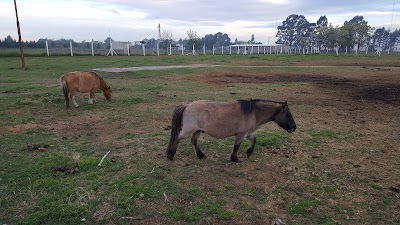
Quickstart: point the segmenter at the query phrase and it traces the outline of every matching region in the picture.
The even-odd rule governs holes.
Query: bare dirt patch
[[[34,129],[39,127],[39,124],[29,123],[27,124],[18,124],[14,126],[6,127],[6,130],[13,133],[19,133],[29,130]]]
[[[299,144],[293,144],[289,147],[281,147],[277,149],[264,148],[265,160],[254,158],[246,159],[243,152],[238,155],[244,160],[240,166],[229,165],[217,166],[214,162],[212,170],[221,171],[214,181],[209,177],[199,176],[187,181],[190,186],[198,187],[206,192],[234,192],[233,201],[240,201],[256,207],[258,211],[271,212],[285,220],[292,217],[284,212],[303,213],[299,208],[304,204],[317,204],[307,209],[307,214],[322,215],[327,208],[314,199],[315,185],[322,185],[322,193],[328,196],[330,192],[335,193],[335,198],[329,199],[329,205],[343,208],[343,215],[331,215],[333,219],[350,218],[357,223],[368,217],[368,209],[362,206],[368,202],[378,203],[383,196],[392,196],[398,192],[399,179],[394,175],[400,173],[400,166],[394,159],[399,157],[400,121],[397,119],[400,105],[400,70],[396,68],[359,68],[348,72],[344,69],[313,71],[291,71],[287,72],[277,71],[225,71],[200,74],[196,76],[174,76],[167,79],[188,80],[202,82],[213,85],[235,89],[238,84],[276,84],[273,95],[289,100],[301,134],[293,134],[293,138],[297,139]],[[262,221],[270,223],[270,219],[263,216],[256,218],[254,214],[235,222]],[[391,198],[394,202],[385,206],[387,211],[394,211],[400,204],[399,198]],[[221,153],[218,159],[210,158],[205,159],[213,162],[227,158],[231,150],[227,147],[225,156]],[[235,189],[250,190],[250,193],[235,193]],[[332,137],[318,139],[318,135],[332,135]],[[300,224],[307,223],[307,220],[294,220]],[[347,213],[356,207],[358,213]],[[210,172],[199,170],[199,174],[207,174]],[[285,191],[285,199],[278,193]],[[253,197],[251,193],[257,193],[261,196]],[[363,195],[370,192],[374,192],[374,195]],[[262,203],[256,198],[265,198]],[[204,153],[210,153],[204,146]],[[288,202],[298,202],[292,205]]]
[[[332,70],[332,72],[326,71],[321,73],[320,71],[312,72],[273,72],[269,71],[265,72],[246,72],[224,73],[211,73],[194,77],[195,78],[185,78],[217,85],[227,85],[237,83],[297,83],[295,82],[311,83],[321,88],[329,90],[335,90],[338,92],[343,93],[357,100],[361,100],[378,101],[390,104],[400,105],[400,77],[396,76],[400,71],[399,69],[383,69],[366,69],[363,73],[349,74],[338,74]],[[376,77],[377,71],[385,73],[387,78],[380,77]]]

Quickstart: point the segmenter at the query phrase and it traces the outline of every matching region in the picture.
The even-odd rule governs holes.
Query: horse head
[[[111,97],[112,91],[109,85],[108,88],[104,89],[103,92],[105,98],[109,101],[111,101]]]
[[[291,113],[287,103],[287,101],[286,101],[282,103],[282,106],[280,110],[276,115],[274,120],[277,124],[288,132],[291,133],[295,131],[296,129],[296,124]]]

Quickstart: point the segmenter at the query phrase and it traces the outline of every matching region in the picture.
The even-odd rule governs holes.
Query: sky
[[[109,35],[116,41],[138,41],[158,37],[157,27],[159,23],[162,32],[169,32],[175,40],[187,38],[187,30],[195,31],[199,37],[203,37],[207,34],[214,34],[218,32],[227,33],[231,40],[247,41],[251,39],[251,35],[254,34],[255,40],[267,44],[275,42],[276,27],[280,25],[289,15],[294,14],[304,15],[309,22],[316,22],[320,16],[326,16],[333,25],[340,25],[356,16],[363,16],[367,23],[376,28],[384,27],[393,29],[400,28],[400,0],[267,0],[229,0],[222,1],[214,0],[77,0],[17,0],[17,6],[22,36],[22,40],[36,40],[40,38],[55,39],[72,39],[79,42],[86,40],[104,41]],[[3,39],[10,34],[14,39],[18,37],[14,4],[13,0],[0,0],[0,38]]]

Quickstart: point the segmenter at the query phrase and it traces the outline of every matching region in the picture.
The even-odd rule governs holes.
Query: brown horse
[[[110,87],[99,75],[94,72],[71,72],[64,75],[60,78],[62,90],[63,92],[66,104],[66,108],[70,108],[70,101],[71,99],[75,107],[79,107],[75,100],[75,96],[77,92],[82,93],[89,93],[89,101],[88,99],[89,104],[93,104],[96,100],[95,99],[95,92],[99,89],[101,89],[106,99],[110,101],[112,92]]]
[[[206,133],[213,137],[221,139],[231,136],[235,136],[235,141],[233,151],[230,158],[235,162],[239,162],[237,152],[243,139],[247,138],[251,143],[247,151],[248,158],[253,152],[256,141],[254,134],[258,127],[272,120],[288,132],[291,133],[296,130],[296,124],[286,101],[282,102],[267,100],[256,99],[254,100],[240,100],[233,102],[215,102],[202,100],[192,102],[188,104],[177,106],[173,113],[171,134],[169,144],[167,151],[167,157],[171,160],[173,160],[178,145],[181,140],[192,134],[191,142],[195,149],[197,157],[201,159],[206,156],[200,149],[197,143],[199,136],[202,132]]]

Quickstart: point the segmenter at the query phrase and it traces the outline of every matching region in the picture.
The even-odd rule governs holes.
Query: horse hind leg
[[[252,154],[254,150],[256,142],[256,136],[255,138],[254,134],[251,134],[246,137],[251,143],[247,150],[246,151],[247,157],[250,157]]]
[[[70,93],[70,98],[75,107],[78,108],[79,106],[76,101],[75,98],[75,93],[70,92],[72,93]]]
[[[205,154],[202,152],[198,145],[198,141],[197,143],[199,137],[201,133],[200,129],[199,131],[194,132],[191,139],[191,142],[195,148],[196,154],[199,159],[203,159],[206,158]]]
[[[171,160],[173,160],[175,154],[178,147],[180,141],[187,137],[190,133],[181,131],[178,136],[170,145],[167,150],[167,158]]]

